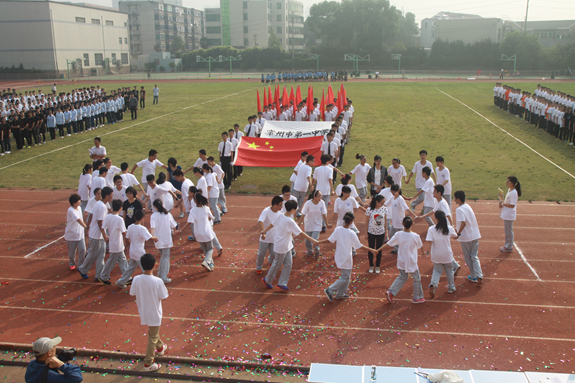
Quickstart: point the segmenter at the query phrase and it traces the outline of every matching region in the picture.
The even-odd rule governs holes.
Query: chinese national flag
[[[260,99],[259,90],[257,90],[257,108],[258,112],[261,112],[262,111]]]
[[[277,139],[250,137],[243,136],[240,141],[236,150],[234,161],[234,165],[238,166],[259,167],[295,167],[300,159],[302,151],[306,151],[317,159],[318,163],[321,156],[321,146],[323,142],[323,136],[300,138],[283,138]]]

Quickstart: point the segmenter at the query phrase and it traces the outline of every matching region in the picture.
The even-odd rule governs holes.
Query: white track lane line
[[[520,255],[524,263],[528,266],[535,276],[539,282],[543,282],[542,281],[534,268],[533,268],[524,255],[522,251],[518,246],[516,242],[514,242],[514,244],[515,248]]]
[[[28,259],[33,255],[43,249],[55,243],[64,238],[64,235],[49,243],[38,248],[32,252],[23,257],[26,259]]]
[[[186,110],[192,108],[210,103],[217,101],[243,93],[254,89],[252,88],[243,91],[228,95],[218,98],[193,105],[168,113],[143,121],[136,123],[126,127],[109,132],[98,135],[102,137],[129,129],[139,125],[143,124],[175,114]],[[92,142],[93,138],[85,140],[53,150],[30,158],[25,159],[3,167],[0,170],[1,171],[14,166],[24,163],[28,161],[48,155],[69,148],[88,142]]]
[[[171,316],[170,319],[175,320],[206,323],[207,322],[215,322],[236,325],[242,325],[260,327],[272,327],[315,329],[329,329],[345,331],[345,330],[358,331],[378,332],[401,333],[410,333],[420,335],[434,335],[465,336],[495,338],[546,341],[575,342],[575,339],[569,338],[561,338],[539,337],[525,335],[493,334],[457,332],[441,331],[424,331],[420,329],[411,330],[395,328],[377,328],[355,327],[321,325],[314,325],[262,322],[254,322],[235,320],[202,319],[185,317],[175,317]],[[78,310],[64,310],[52,309],[40,307],[36,308],[0,305],[0,309],[35,311],[46,312],[54,312],[84,314],[103,316],[103,315],[136,318],[140,316],[137,314],[133,314],[114,312],[113,313]]]
[[[517,141],[548,162],[556,167],[568,175],[575,180],[575,176],[564,169],[538,152],[525,143],[514,136],[481,114],[461,101],[454,97],[444,92],[438,88],[435,88],[440,92],[445,95],[456,101],[481,117],[497,128]]]

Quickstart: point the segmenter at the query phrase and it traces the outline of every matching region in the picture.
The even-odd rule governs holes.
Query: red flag
[[[300,85],[298,84],[295,97],[296,103],[299,104],[302,102],[301,92]]]
[[[271,86],[269,87],[268,88],[268,104],[272,104],[273,103],[272,98]]]
[[[279,92],[279,84],[278,87],[276,90],[275,94],[275,98],[276,110],[277,118],[279,121],[280,109]]]
[[[282,106],[286,107],[287,106],[289,105],[289,96],[287,92],[287,88],[288,87],[284,86],[282,97]]]
[[[295,106],[296,106],[295,102],[295,98],[294,93],[293,86],[291,86],[290,95],[290,102],[293,106],[292,115],[292,117],[295,121],[295,113],[296,109]]]
[[[322,96],[320,106],[320,116],[322,121],[325,121],[325,109],[324,92],[326,91],[322,90]]]
[[[257,108],[258,112],[261,112],[262,111],[261,106],[259,91],[258,89],[257,91]]]
[[[309,116],[313,111],[313,89],[310,85],[308,88],[307,105],[307,115]]]
[[[278,139],[249,137],[243,136],[236,150],[234,165],[239,166],[266,167],[294,167],[300,159],[302,151],[306,151],[317,159],[321,158],[321,146],[323,142],[323,136],[290,139]]]
[[[264,108],[268,106],[267,98],[266,93],[267,93],[265,89],[264,88],[263,95],[263,104]]]
[[[333,92],[331,85],[332,84],[329,84],[328,89],[326,103],[327,105],[332,104],[333,104],[334,95]]]
[[[343,83],[341,85],[340,92],[342,99],[342,112],[343,110],[343,106],[347,105],[346,91],[345,90]]]

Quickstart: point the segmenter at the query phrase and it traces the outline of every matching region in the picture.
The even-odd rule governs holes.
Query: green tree
[[[271,49],[276,50],[280,50],[282,49],[282,45],[280,41],[272,30],[268,39],[268,48]]]
[[[500,46],[501,53],[510,56],[516,55],[517,59],[517,69],[540,69],[543,63],[542,56],[542,48],[536,35],[529,34],[525,34],[518,32],[511,32],[506,35]],[[512,62],[506,62],[508,63],[507,67],[512,69]]]
[[[173,73],[175,71],[176,63],[175,65],[175,61],[174,63],[173,61],[169,63],[169,66]]]
[[[154,71],[155,73],[157,65],[154,61],[151,61],[144,64],[144,69],[145,67],[146,71]]]
[[[208,49],[209,45],[208,38],[204,36],[200,38],[200,42],[199,43],[201,48],[204,49]]]
[[[174,36],[170,44],[170,48],[169,51],[174,54],[184,49],[184,43],[183,39],[179,36],[175,35],[177,36]]]
[[[176,70],[179,72],[183,71],[183,64],[180,62],[179,62],[176,67]]]
[[[160,72],[165,72],[165,70],[164,66],[160,66],[159,69]]]

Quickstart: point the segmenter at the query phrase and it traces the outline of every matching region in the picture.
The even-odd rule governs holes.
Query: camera
[[[67,363],[74,359],[74,358],[77,354],[77,350],[74,348],[70,348],[72,349],[63,349],[59,352],[56,355],[58,359],[64,363]]]

